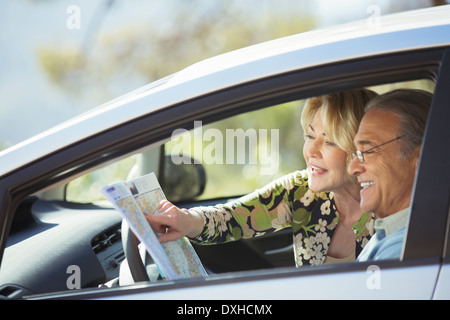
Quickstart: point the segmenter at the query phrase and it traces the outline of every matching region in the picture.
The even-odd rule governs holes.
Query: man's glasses
[[[352,153],[352,158],[353,160],[356,156],[358,159],[358,160],[360,163],[364,163],[364,158],[363,154],[368,152],[374,149],[387,144],[391,142],[395,141],[402,138],[404,136],[400,136],[393,139],[378,145],[364,151],[358,150],[357,149],[356,153]]]

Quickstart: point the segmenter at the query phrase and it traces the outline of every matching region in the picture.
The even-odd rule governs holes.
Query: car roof
[[[42,133],[0,152],[0,178],[34,161],[79,141],[147,114],[174,104],[232,86],[288,72],[325,64],[381,54],[446,46],[450,45],[450,5],[424,9],[383,16],[378,20],[367,19],[332,27],[314,30],[248,47],[207,59],[184,69],[177,73],[150,84],[54,127]]]

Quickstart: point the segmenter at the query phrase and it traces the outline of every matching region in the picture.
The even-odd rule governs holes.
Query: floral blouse
[[[189,209],[197,212],[203,216],[205,223],[205,227],[199,236],[191,241],[200,244],[214,244],[261,236],[267,233],[277,231],[290,226],[293,232],[294,253],[297,266],[323,264],[327,255],[328,248],[339,219],[333,198],[333,194],[329,192],[313,193],[308,186],[308,176],[306,170],[295,172],[285,176],[256,191],[233,202],[210,207],[198,207]],[[356,243],[355,258],[360,253],[374,232],[374,215],[370,213],[364,213],[359,221],[352,226],[355,235]]]

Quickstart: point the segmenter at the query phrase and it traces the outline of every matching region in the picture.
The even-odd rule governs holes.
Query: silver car
[[[450,5],[384,16],[375,25],[362,21],[326,29],[312,31],[256,45],[203,61],[77,117],[0,153],[0,299],[221,299],[267,300],[281,299],[450,299],[450,244],[449,239],[450,151],[448,139],[450,135]],[[253,190],[282,173],[301,168],[301,133],[299,129],[299,110],[307,97],[368,86],[379,93],[400,87],[422,88],[435,94],[429,118],[417,176],[401,261],[356,262],[312,267],[294,267],[292,248],[292,232],[285,230],[263,237],[214,246],[194,246],[208,273],[209,277],[170,281],[154,279],[148,274],[152,264],[141,258],[136,239],[122,223],[121,217],[111,206],[95,196],[97,189],[117,178],[112,173],[119,166],[125,178],[155,171],[168,198],[184,207],[219,203]],[[256,157],[251,164],[251,150],[236,150],[248,156],[241,162],[236,154],[227,164],[205,157],[204,148],[193,150],[190,155],[180,156],[180,150],[192,150],[179,145],[178,132],[191,138],[190,143],[210,143],[205,133],[225,132],[231,128],[256,133],[259,140],[263,133],[283,144],[271,157]],[[269,306],[249,306],[239,309],[241,313],[274,312]],[[231,306],[213,309],[195,309],[200,312],[231,314],[239,311]],[[189,306],[181,304],[180,312],[189,313]],[[178,156],[183,165],[174,165],[174,156]]]

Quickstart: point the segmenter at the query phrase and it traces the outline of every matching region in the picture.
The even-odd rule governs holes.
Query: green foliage
[[[87,62],[86,57],[83,57],[77,49],[73,47],[53,48],[43,46],[38,48],[38,52],[39,62],[52,82],[56,84],[69,85],[74,81],[70,81],[87,66]]]

